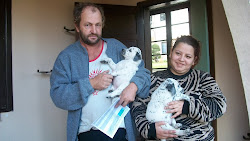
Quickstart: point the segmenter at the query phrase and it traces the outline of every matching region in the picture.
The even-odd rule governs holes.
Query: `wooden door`
[[[103,29],[103,34],[102,34],[104,38],[113,38],[117,39],[123,43],[128,47],[133,46],[137,46],[137,42],[136,25],[136,6],[130,6],[114,5],[110,5],[102,4],[101,6],[103,7],[105,16],[106,19],[104,28]]]
[[[4,0],[0,1],[0,50],[0,112],[5,112],[12,111],[13,109],[13,99],[12,80],[12,59],[11,32],[11,0]]]
[[[105,17],[105,23],[104,27],[102,31],[102,37],[105,38],[114,38],[120,41],[128,47],[135,46],[139,47],[142,51],[142,55],[145,53],[142,49],[142,47],[138,46],[137,35],[137,23],[136,19],[137,7],[135,6],[114,5],[106,4],[97,4],[99,5],[103,8]],[[76,40],[78,40],[78,33],[76,33]],[[66,31],[73,31],[70,29],[66,29]],[[75,5],[76,5],[80,2],[76,2]]]

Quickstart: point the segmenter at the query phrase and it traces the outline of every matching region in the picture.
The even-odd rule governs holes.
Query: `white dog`
[[[151,97],[151,99],[147,107],[146,116],[146,117],[150,122],[155,123],[153,122],[165,121],[166,124],[161,126],[163,129],[170,130],[175,130],[177,135],[181,136],[182,135],[186,135],[190,133],[190,129],[182,130],[180,128],[182,125],[180,123],[176,123],[176,119],[172,118],[171,119],[172,113],[167,113],[165,109],[164,108],[169,102],[179,100],[185,100],[190,101],[190,98],[186,95],[183,94],[183,90],[182,88],[177,81],[171,78],[168,78],[154,91]],[[164,141],[167,139],[163,139],[160,141]]]
[[[111,75],[115,76],[114,77],[113,81],[113,85],[112,90],[108,91],[110,92],[107,97],[112,98],[113,98],[120,95],[121,93],[130,83],[131,78],[133,77],[138,69],[138,67],[141,62],[142,57],[140,48],[135,47],[129,47],[131,48],[123,49],[122,50],[122,55],[123,55],[125,59],[120,61],[116,64],[115,64],[111,58],[105,58],[105,59],[101,61],[101,63],[106,64],[107,64],[111,67],[112,71]]]

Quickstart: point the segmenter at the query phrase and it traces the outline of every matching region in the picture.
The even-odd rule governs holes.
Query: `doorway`
[[[0,39],[0,88],[0,113],[3,112],[8,112],[13,110],[13,99],[12,80],[12,47],[11,22],[11,0],[3,0],[1,1],[0,2],[0,34],[1,32]]]

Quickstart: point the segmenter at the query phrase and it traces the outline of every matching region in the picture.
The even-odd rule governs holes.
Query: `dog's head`
[[[180,93],[184,93],[184,90],[183,89],[178,82],[179,81],[174,80],[176,79],[169,78],[167,79],[166,80],[166,86],[165,86],[168,91],[172,93],[172,95],[179,94]]]
[[[172,79],[168,79],[165,81],[167,81],[166,85],[166,89],[172,94],[172,96],[176,94],[176,91],[174,83],[170,80]]]
[[[142,59],[141,50],[137,47],[129,47],[131,48],[123,49],[122,50],[122,55],[124,56],[125,60],[130,60],[137,61]]]

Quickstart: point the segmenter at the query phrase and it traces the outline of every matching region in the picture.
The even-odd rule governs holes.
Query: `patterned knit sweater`
[[[151,139],[156,140],[156,132],[154,123],[150,123],[146,118],[146,109],[149,102],[152,94],[158,87],[166,78],[171,78],[176,79],[184,90],[184,94],[190,96],[191,102],[184,101],[182,113],[180,116],[176,117],[176,122],[182,124],[184,128],[190,128],[192,133],[188,135],[170,139],[170,140],[179,141],[187,140],[196,141],[209,141],[214,140],[214,130],[211,124],[212,121],[220,117],[225,113],[226,109],[226,99],[222,93],[218,85],[210,74],[199,70],[192,69],[184,75],[180,76],[174,75],[168,68],[167,70],[155,72],[156,73],[151,74],[151,81],[150,94],[148,98],[144,99],[140,98],[136,98],[133,104],[132,109],[132,115],[135,120],[136,126],[141,136],[146,139]]]

